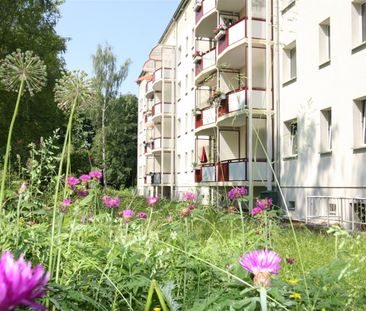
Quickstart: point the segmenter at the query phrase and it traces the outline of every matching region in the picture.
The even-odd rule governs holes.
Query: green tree
[[[95,114],[97,134],[96,138],[100,140],[97,145],[101,146],[102,164],[104,179],[104,185],[107,186],[108,175],[106,173],[107,169],[106,152],[106,145],[107,147],[106,136],[107,110],[110,106],[110,103],[117,98],[118,92],[121,84],[127,76],[129,66],[131,62],[129,58],[118,68],[116,56],[112,53],[112,47],[107,44],[103,47],[98,45],[95,55],[93,55],[93,63],[96,87],[99,92],[100,100]]]
[[[57,35],[55,31],[55,26],[59,17],[59,6],[62,1],[50,0],[0,0],[0,59],[13,52],[18,48],[24,51],[31,50],[43,60],[47,68],[47,84],[41,92],[32,97],[25,95],[22,99],[22,108],[19,112],[18,118],[14,128],[12,143],[12,155],[18,153],[22,155],[27,154],[27,145],[31,142],[38,142],[41,137],[49,137],[55,128],[61,127],[64,123],[64,117],[54,103],[53,92],[55,81],[59,77],[64,65],[64,60],[58,55],[65,50],[65,39]],[[0,88],[0,152],[2,155],[5,151],[7,133],[16,101],[16,94],[12,94]]]

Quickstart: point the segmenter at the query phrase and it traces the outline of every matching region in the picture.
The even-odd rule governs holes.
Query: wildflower
[[[190,215],[191,211],[192,210],[188,207],[187,207],[183,209],[182,209],[180,214],[181,214],[182,217],[186,217]]]
[[[192,204],[187,207],[191,210],[189,211],[193,211],[196,207],[196,206]]]
[[[191,192],[185,192],[183,195],[183,200],[190,203],[193,203],[196,199],[197,198],[195,194]]]
[[[22,182],[20,188],[18,189],[18,193],[20,194],[24,193],[27,189],[28,184],[26,183],[28,182]]]
[[[299,281],[296,279],[289,279],[287,282],[291,285],[297,285]]]
[[[301,294],[297,293],[294,293],[292,294],[288,297],[295,299],[301,299],[302,295],[301,297]]]
[[[233,188],[228,192],[228,196],[231,200],[240,199],[242,197],[247,195],[247,189],[245,187],[242,187],[238,188]]]
[[[134,212],[133,210],[127,209],[128,210],[124,210],[121,212],[121,216],[126,220],[128,220],[133,216]]]
[[[279,264],[281,262],[281,258],[277,254],[276,252],[269,250],[258,250],[248,253],[241,257],[239,261],[243,268],[255,275],[253,280],[255,285],[267,287],[271,285],[271,274],[277,274],[281,268]]]
[[[97,170],[93,171],[90,171],[89,174],[90,177],[96,179],[101,179],[103,175],[101,171]]]
[[[158,201],[159,201],[159,197],[157,196],[151,196],[146,198],[147,205],[151,207],[155,206]]]
[[[143,212],[139,212],[136,216],[137,219],[146,219],[148,217],[147,213]]]
[[[86,174],[84,174],[79,177],[79,178],[84,185],[88,183],[88,182],[91,178],[92,177]]]
[[[64,207],[69,206],[72,204],[72,200],[68,199],[64,199],[63,201],[63,205]]]
[[[257,207],[253,208],[251,211],[251,215],[254,216],[263,212],[263,210],[261,208]]]
[[[154,307],[153,311],[161,311],[161,308],[157,307]]]
[[[103,203],[104,205],[109,208],[118,208],[120,204],[120,199],[118,197],[114,197],[104,196],[102,197]]]
[[[293,265],[295,260],[294,258],[290,257],[286,257],[286,263],[290,265]]]
[[[45,287],[49,279],[49,274],[45,272],[44,266],[39,265],[32,269],[31,262],[25,262],[23,255],[20,256],[15,262],[13,254],[7,250],[1,255],[0,262],[0,286],[1,290],[0,301],[0,310],[13,310],[15,307],[23,305],[30,307],[36,310],[45,310],[45,307],[35,302],[35,299],[43,297],[45,293]]]
[[[88,190],[80,190],[77,194],[77,196],[81,197],[85,197],[89,195],[89,194]]]
[[[273,201],[272,203],[272,198],[266,198],[262,199],[257,199],[256,202],[256,207],[262,209],[260,210],[264,210],[268,208],[272,205]]]
[[[76,185],[80,183],[80,180],[78,178],[71,176],[72,177],[68,177],[66,181],[67,186],[68,186],[72,189],[74,190]]]

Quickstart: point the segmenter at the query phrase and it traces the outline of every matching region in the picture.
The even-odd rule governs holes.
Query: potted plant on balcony
[[[220,106],[221,102],[226,99],[226,94],[223,92],[219,90],[217,90],[209,97],[208,102],[211,106],[214,105],[217,107]]]
[[[195,63],[197,63],[201,61],[202,60],[203,52],[199,51],[195,51],[192,55],[193,61]]]
[[[192,109],[192,115],[195,116],[201,115],[202,112],[201,111],[197,106],[196,108]]]
[[[214,29],[215,39],[217,41],[218,41],[225,36],[227,27],[225,24],[220,24]]]
[[[196,162],[192,162],[192,166],[193,170],[199,170],[200,169],[200,165]]]
[[[194,11],[198,12],[201,8],[202,4],[202,0],[196,0],[194,6]]]

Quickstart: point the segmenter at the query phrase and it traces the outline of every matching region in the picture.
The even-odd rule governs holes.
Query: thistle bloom
[[[66,181],[66,183],[71,189],[75,189],[75,186],[80,183],[80,180],[78,178],[71,176],[72,177],[68,177]]]
[[[120,199],[118,197],[114,197],[104,196],[102,199],[105,206],[109,208],[118,208],[120,204]]]
[[[82,182],[83,183],[87,183],[91,178],[91,176],[89,175],[84,174],[79,177],[79,178]]]
[[[257,199],[256,203],[256,207],[262,209],[260,210],[264,210],[268,208],[272,205],[272,198],[266,198],[262,199]]]
[[[103,175],[101,171],[97,170],[89,172],[89,176],[92,178],[97,179],[101,179]]]
[[[146,198],[147,205],[151,207],[155,206],[158,201],[159,201],[159,197],[157,196],[151,196]]]
[[[184,193],[183,194],[183,200],[187,202],[193,203],[196,199],[197,198],[195,194],[191,192],[186,192]]]
[[[241,257],[239,261],[242,267],[253,274],[254,274],[254,284],[265,287],[269,287],[271,284],[271,274],[277,274],[281,268],[279,264],[281,262],[281,258],[277,254],[276,252],[269,250],[257,250],[246,254]]]
[[[81,197],[85,197],[89,195],[89,192],[86,190],[80,190],[77,194],[77,196]]]
[[[66,206],[70,206],[72,204],[72,200],[68,199],[64,199],[63,202],[63,206],[65,207]]]
[[[134,212],[133,210],[127,209],[128,210],[123,210],[121,214],[122,214],[122,217],[126,220],[128,220],[133,216]]]
[[[251,215],[254,216],[258,214],[261,214],[263,211],[261,208],[257,207],[253,208],[251,211]]]
[[[25,262],[23,255],[21,255],[19,259],[15,261],[13,254],[9,251],[4,251],[0,259],[0,310],[13,310],[15,307],[23,305],[30,307],[36,310],[45,310],[45,307],[35,302],[35,299],[43,297],[45,293],[45,287],[49,279],[49,274],[45,272],[44,266],[39,265],[32,269],[31,262]]]
[[[191,213],[191,209],[189,207],[185,207],[187,208],[182,209],[180,214],[181,214],[182,217],[186,217],[190,215]]]
[[[26,183],[28,182],[22,182],[20,188],[18,189],[18,193],[20,194],[24,193],[27,189],[28,184]]]
[[[245,187],[242,187],[238,188],[232,188],[228,193],[228,195],[229,199],[233,200],[238,199],[247,195],[247,189]]]
[[[146,214],[148,213],[142,212],[141,212],[137,214],[136,217],[138,219],[146,219],[148,215]]]

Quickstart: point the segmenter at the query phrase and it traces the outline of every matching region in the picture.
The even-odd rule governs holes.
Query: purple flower
[[[105,206],[109,208],[118,208],[120,204],[120,199],[118,197],[114,197],[104,196],[102,199]]]
[[[69,206],[72,204],[72,200],[68,199],[64,199],[63,201],[63,205],[64,207]]]
[[[195,194],[191,192],[186,192],[184,193],[183,194],[183,200],[187,202],[193,203],[196,199],[197,198]]]
[[[187,207],[191,210],[189,211],[193,211],[196,207],[196,206],[192,204]]]
[[[82,183],[86,184],[91,178],[92,177],[86,174],[81,175],[79,178],[82,182]]]
[[[66,183],[71,189],[75,189],[75,186],[80,183],[80,180],[78,178],[71,176],[72,177],[68,177],[66,181]]]
[[[182,217],[186,217],[190,215],[191,213],[191,209],[189,207],[185,207],[187,208],[182,209],[180,214]]]
[[[136,216],[137,219],[146,219],[148,217],[147,213],[143,212],[139,212]]]
[[[253,274],[254,274],[254,284],[266,287],[269,287],[271,283],[271,274],[277,274],[281,268],[279,264],[282,260],[275,251],[267,250],[257,250],[246,254],[241,257],[239,261],[242,267]]]
[[[18,193],[20,194],[25,192],[27,190],[27,186],[28,186],[27,182],[22,182],[20,188],[18,189]]]
[[[91,171],[90,170],[89,175],[91,178],[100,179],[101,179],[103,175],[101,171],[97,170],[93,171]]]
[[[241,187],[239,188],[232,188],[228,193],[228,197],[232,200],[239,199],[247,195],[247,189],[245,187]]]
[[[30,307],[36,310],[45,310],[45,307],[35,302],[35,299],[43,297],[45,293],[45,287],[49,279],[49,274],[45,272],[44,266],[39,265],[32,269],[31,262],[25,262],[23,255],[21,255],[17,261],[14,260],[14,256],[10,251],[6,250],[3,253],[0,259],[0,310],[12,310],[16,307],[21,305]]]
[[[81,197],[85,197],[89,195],[89,194],[88,190],[80,190],[77,194],[77,196]]]
[[[251,215],[254,216],[263,212],[263,209],[259,208],[260,207],[256,207],[251,210]]]
[[[122,217],[126,220],[128,220],[133,216],[134,212],[133,210],[127,209],[128,210],[123,210],[121,214],[122,214]]]
[[[147,205],[151,207],[155,206],[158,201],[159,201],[159,197],[157,196],[151,196],[146,198]]]
[[[272,198],[266,198],[262,199],[257,199],[256,202],[256,208],[261,208],[259,209],[264,210],[268,208],[272,205]]]

